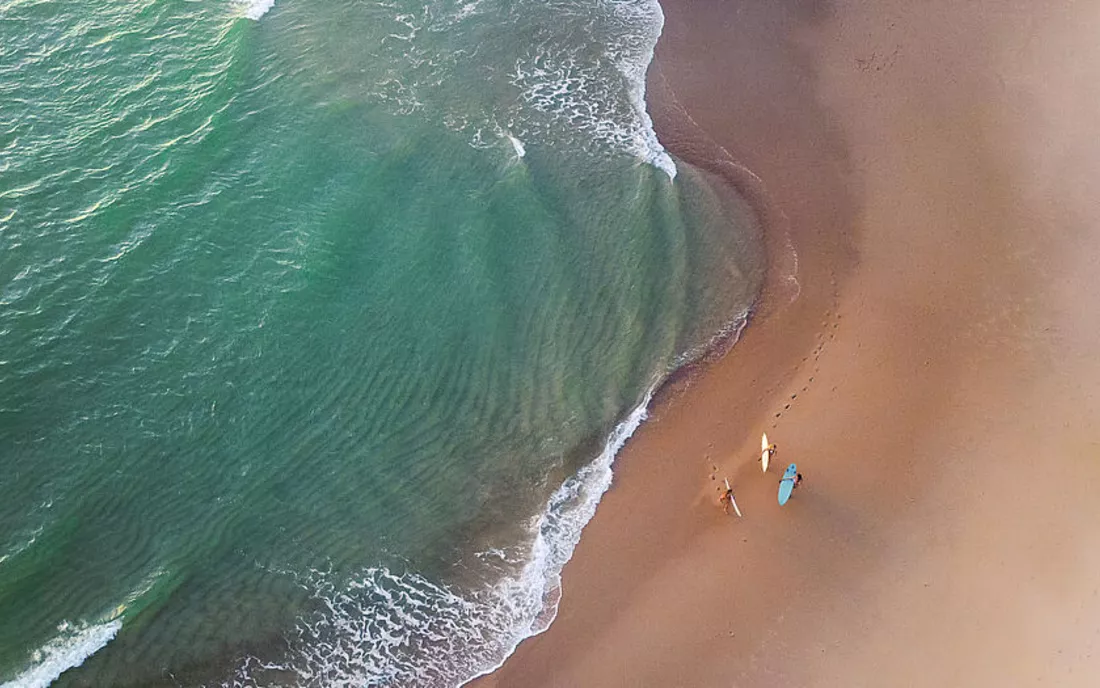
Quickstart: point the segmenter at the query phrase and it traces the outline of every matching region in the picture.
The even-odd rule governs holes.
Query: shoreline
[[[1085,182],[1100,170],[1100,148],[1084,139],[1100,112],[1079,88],[1098,70],[1080,62],[1100,10],[1065,1],[1039,10],[1020,2],[964,6],[940,0],[930,9],[889,2],[692,3],[664,0],[665,26],[649,76],[650,112],[664,147],[691,164],[721,168],[764,214],[771,269],[761,306],[731,351],[670,380],[652,402],[650,417],[616,458],[614,480],[565,569],[558,617],[548,631],[524,641],[499,670],[467,686],[746,685],[1019,685],[1054,679],[1060,685],[1083,685],[1100,660],[1096,637],[1100,537],[1076,527],[1100,518],[1089,488],[1100,483],[1094,424],[1100,421],[1100,366],[1091,361],[1092,342],[1100,338],[1100,318],[1083,313],[1078,293],[1100,294],[1097,209]],[[773,504],[779,467],[797,459],[807,481],[783,510]],[[713,488],[730,476],[745,518],[721,515]],[[755,442],[763,429],[780,445],[769,476],[759,474]],[[1052,426],[1061,467],[1037,472],[1034,458],[1049,453]],[[1079,173],[1067,181],[1059,164]]]
[[[744,317],[734,336],[722,337],[717,332],[714,346],[678,368],[653,391],[647,417],[614,459],[612,485],[600,500],[595,518],[587,525],[573,556],[561,572],[563,582],[554,619],[548,629],[527,638],[498,667],[463,684],[477,688],[511,685],[527,685],[529,674],[516,684],[507,674],[527,645],[556,630],[562,607],[568,599],[573,576],[589,574],[573,572],[578,552],[585,547],[594,522],[599,521],[608,501],[619,488],[624,464],[640,460],[632,455],[641,452],[649,462],[655,457],[639,444],[667,411],[678,410],[683,397],[699,394],[697,387],[721,379],[720,386],[729,386],[728,375],[742,376],[735,361],[751,346],[750,359],[759,357],[760,349],[775,346],[773,329],[807,318],[811,320],[835,307],[838,276],[850,269],[853,251],[846,231],[823,237],[802,223],[795,247],[790,218],[754,167],[767,166],[756,158],[750,163],[735,156],[689,116],[670,87],[662,67],[661,50],[669,25],[666,11],[666,23],[648,73],[646,90],[649,112],[662,145],[679,160],[689,164],[708,177],[719,194],[732,193],[735,202],[747,205],[757,221],[769,257],[765,281],[758,297]],[[782,354],[767,357],[777,379],[800,358],[806,358],[813,347],[811,332],[807,331],[788,339]],[[695,508],[711,499],[694,486],[689,497]],[[696,526],[676,515],[677,526],[685,533]],[[809,258],[800,260],[796,254],[797,249],[809,251]],[[754,406],[745,399],[735,401],[747,410]],[[768,334],[761,340],[759,331],[765,324]],[[801,284],[808,276],[812,279],[812,288]],[[747,446],[759,440],[745,436]],[[756,388],[755,375],[748,387]],[[708,440],[708,449],[716,444]]]

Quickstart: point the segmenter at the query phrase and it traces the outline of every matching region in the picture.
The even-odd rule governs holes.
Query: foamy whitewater
[[[638,406],[613,431],[599,455],[554,492],[544,510],[531,525],[531,543],[515,546],[513,556],[499,550],[478,555],[505,564],[520,564],[520,570],[483,589],[463,592],[408,571],[395,573],[385,568],[370,568],[342,587],[322,571],[312,570],[299,583],[322,603],[323,612],[301,621],[296,630],[297,649],[287,661],[276,664],[252,657],[246,659],[228,686],[268,685],[264,678],[273,672],[293,674],[302,686],[457,686],[499,668],[520,642],[547,629],[555,618],[561,591],[561,573],[612,480],[612,464],[619,451],[646,418],[653,387]]]
[[[615,456],[645,419],[654,391],[675,369],[738,335],[762,278],[762,254],[748,212],[689,165],[676,164],[658,140],[646,108],[645,75],[665,20],[656,0],[395,0],[327,3],[263,0],[173,4],[93,0],[73,5],[14,4],[0,11],[0,164],[0,475],[0,594],[0,688],[152,685],[326,688],[345,686],[457,687],[500,666],[522,640],[547,629],[557,613],[563,569],[611,481]]]
[[[276,0],[239,0],[241,4],[245,6],[245,17],[254,20],[258,20],[274,6]]]
[[[95,625],[81,624],[74,625],[63,621],[58,627],[59,634],[45,645],[34,652],[31,658],[32,665],[12,680],[0,684],[0,688],[46,688],[67,670],[81,665],[84,660],[105,646],[116,636],[122,625],[121,620],[114,620],[109,622]]]
[[[664,23],[664,16],[658,1],[647,2],[616,2],[594,3],[608,8],[618,22],[636,27],[637,32],[623,40],[610,42],[601,60],[591,62],[570,51],[544,52],[538,48],[517,61],[511,77],[526,104],[587,136],[589,144],[600,143],[624,150],[663,171],[673,180],[676,175],[676,165],[656,137],[645,103],[645,77]],[[611,64],[621,78],[626,107],[615,107],[616,99],[605,98],[608,87],[605,62]]]

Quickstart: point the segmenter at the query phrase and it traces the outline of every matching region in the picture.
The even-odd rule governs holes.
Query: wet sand
[[[1100,199],[1100,2],[949,1],[663,0],[667,23],[650,76],[650,100],[660,139],[682,158],[719,173],[752,198],[765,220],[772,267],[764,302],[732,352],[667,391],[616,463],[616,478],[566,570],[558,619],[478,686],[1093,686],[1100,659]],[[779,476],[787,462],[797,462],[806,480],[785,508],[775,502]],[[724,515],[715,500],[722,477],[731,478],[744,519]],[[761,474],[757,451],[763,430],[780,446],[769,474]]]

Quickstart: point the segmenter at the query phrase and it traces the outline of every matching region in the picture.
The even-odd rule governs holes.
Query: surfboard
[[[792,463],[787,468],[780,482],[778,493],[778,502],[781,506],[786,504],[790,497],[794,488],[797,472],[797,468],[796,464]]]
[[[727,478],[725,480],[725,485],[729,493],[729,499],[738,517],[742,517],[742,514],[733,496],[730,485]]]
[[[770,446],[766,433],[763,432],[761,442],[761,463],[763,472],[767,472],[771,453]]]

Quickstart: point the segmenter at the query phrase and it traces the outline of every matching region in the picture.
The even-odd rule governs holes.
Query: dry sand
[[[478,685],[531,688],[539,686],[1100,686],[1100,290],[1100,1],[930,0],[921,3],[893,0],[663,0],[667,20],[650,86],[660,137],[683,158],[724,173],[754,198],[768,222],[773,265],[767,301],[734,350],[667,394],[618,460],[615,481],[566,570],[559,617],[549,631],[524,643],[504,667]],[[774,501],[780,471],[797,460],[806,480],[785,508]],[[722,476],[730,476],[745,517],[724,516],[714,500]],[[754,455],[763,429],[780,445],[770,473],[763,476]]]

